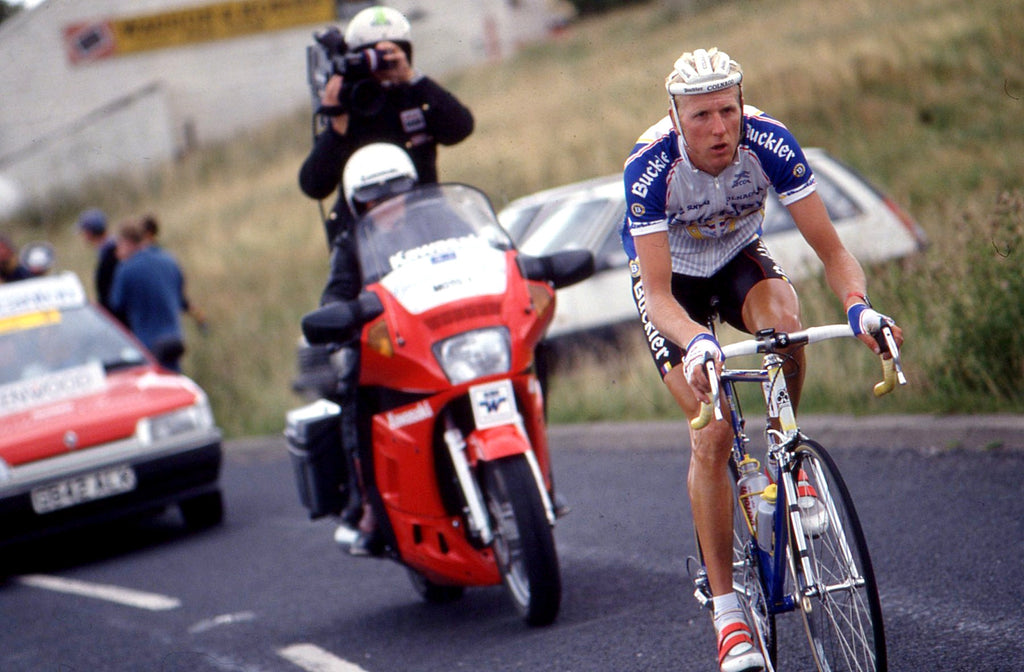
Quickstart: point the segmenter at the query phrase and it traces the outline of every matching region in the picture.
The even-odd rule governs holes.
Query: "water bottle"
[[[758,500],[756,516],[756,536],[759,547],[764,551],[771,553],[774,531],[774,517],[776,509],[777,491],[777,485],[770,484],[765,487]]]
[[[756,515],[759,497],[762,492],[769,484],[769,480],[760,467],[760,463],[748,454],[738,465],[739,476],[738,483],[741,501],[751,530],[756,530]]]

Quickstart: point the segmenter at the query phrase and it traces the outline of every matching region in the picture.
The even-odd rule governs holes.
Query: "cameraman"
[[[316,137],[313,148],[301,167],[298,180],[302,191],[311,198],[322,200],[338,188],[345,163],[357,149],[370,143],[387,142],[403,147],[412,159],[421,183],[437,183],[437,144],[453,145],[468,137],[473,130],[474,122],[471,112],[449,92],[411,66],[412,54],[409,22],[399,11],[385,7],[371,7],[358,12],[348,24],[344,37],[349,54],[375,48],[382,57],[382,64],[370,74],[381,86],[383,94],[378,109],[369,114],[363,109],[350,110],[351,101],[339,99],[345,79],[337,74],[330,77],[321,94],[321,113],[332,115],[327,128]],[[361,289],[360,277],[349,230],[353,217],[340,190],[335,203],[324,224],[332,248],[330,276],[320,303],[354,298]]]

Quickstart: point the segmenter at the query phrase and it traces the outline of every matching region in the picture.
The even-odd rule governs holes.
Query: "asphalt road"
[[[694,552],[684,482],[688,449],[680,423],[552,428],[551,435],[557,483],[574,508],[555,528],[564,582],[563,610],[553,627],[532,630],[523,625],[500,588],[471,590],[456,604],[439,606],[420,603],[400,567],[386,561],[351,559],[333,547],[329,522],[308,520],[299,504],[281,437],[229,442],[222,480],[228,509],[225,526],[195,535],[185,532],[176,513],[141,522],[107,527],[37,545],[5,559],[13,575],[0,584],[0,668],[7,672],[161,671],[300,672],[507,670],[611,671],[714,670],[712,626],[692,597],[684,560]],[[893,670],[1024,670],[1024,415],[951,420],[923,416],[861,420],[837,417],[805,418],[805,429],[833,450],[858,504],[876,566]],[[781,648],[804,646],[795,619],[784,628]]]

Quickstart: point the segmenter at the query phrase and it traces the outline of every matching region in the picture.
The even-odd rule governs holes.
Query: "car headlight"
[[[145,445],[162,442],[177,436],[214,427],[213,415],[208,400],[204,397],[193,405],[160,415],[142,419],[138,424],[136,435],[139,441]]]
[[[433,348],[435,356],[452,384],[458,384],[481,377],[507,372],[510,367],[510,337],[507,327],[493,327],[462,333],[435,344]]]

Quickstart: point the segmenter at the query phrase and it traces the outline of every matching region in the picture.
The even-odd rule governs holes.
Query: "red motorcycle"
[[[357,299],[325,306],[302,318],[303,335],[310,345],[342,343],[359,335],[362,361],[358,394],[360,449],[370,462],[362,467],[366,497],[374,505],[386,545],[385,555],[407,567],[416,590],[428,601],[443,602],[460,598],[466,586],[489,586],[504,583],[519,613],[529,625],[549,625],[557,616],[561,598],[561,579],[553,531],[555,515],[542,390],[535,371],[535,350],[554,314],[556,289],[586,278],[594,271],[590,252],[574,251],[539,258],[520,255],[498,222],[489,201],[480,191],[462,184],[424,185],[390,199],[366,213],[355,225],[365,289]],[[323,399],[289,413],[287,432],[301,499],[312,517],[338,513],[346,500],[347,474],[336,428],[339,406]]]

